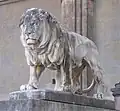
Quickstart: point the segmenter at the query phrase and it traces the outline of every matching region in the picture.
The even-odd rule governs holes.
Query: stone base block
[[[8,106],[7,111],[115,111],[114,108],[114,101],[106,100],[101,100],[89,97],[77,95],[69,93],[55,91],[45,90],[33,90],[29,91],[19,91],[10,93],[8,104]]]

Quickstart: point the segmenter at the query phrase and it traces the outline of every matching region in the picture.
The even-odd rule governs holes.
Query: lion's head
[[[21,40],[24,46],[29,46],[34,45],[34,46],[36,45],[40,47],[41,45],[41,47],[47,45],[48,42],[50,41],[51,37],[52,30],[57,22],[55,17],[49,13],[41,9],[33,8],[29,9],[22,15],[22,16],[20,20],[20,24],[19,25],[22,31],[21,34]]]

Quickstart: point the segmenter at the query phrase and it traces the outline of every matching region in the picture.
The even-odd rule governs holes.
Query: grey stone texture
[[[22,91],[24,92],[19,91],[10,93],[10,100],[6,104],[7,108],[8,106],[7,111],[114,111],[114,103],[113,101],[105,100],[101,100],[84,96],[76,95],[70,93],[60,92],[56,91],[56,92],[48,90],[33,90],[29,91]]]
[[[75,22],[74,19],[75,13],[74,15],[75,7],[74,9],[75,5],[74,2],[77,1],[77,14],[79,23],[76,25],[81,24],[81,15],[78,14],[79,12],[81,13],[82,12],[82,25],[81,27],[77,27],[78,30],[76,31],[79,33],[80,28],[83,27],[83,32],[87,32],[87,36],[95,42],[98,47],[100,54],[99,58],[100,60],[101,66],[103,67],[104,71],[104,76],[105,84],[106,84],[108,88],[108,92],[105,93],[105,97],[108,99],[114,99],[110,91],[110,88],[114,87],[114,84],[118,82],[119,82],[120,74],[119,76],[120,68],[120,53],[119,49],[120,45],[120,24],[119,20],[120,16],[119,12],[120,8],[120,0],[88,0],[88,21],[86,21],[86,9],[87,11],[86,4],[86,0],[67,0],[63,0],[64,2],[62,3],[66,4],[66,8],[64,4],[63,6],[62,4],[64,12],[62,14],[63,16],[62,20],[65,25],[66,28],[67,26],[67,29],[74,30],[74,26]],[[82,1],[82,8],[83,11],[81,11],[81,8],[78,7],[81,6],[81,1]],[[84,35],[86,34],[86,33],[81,33]],[[86,28],[87,25],[87,29]]]
[[[7,111],[116,111],[114,110],[107,109],[101,108],[92,107],[88,106],[85,106],[70,104],[63,103],[57,102],[48,101],[44,100],[19,100],[15,101],[11,101],[11,102]]]
[[[7,111],[8,109],[8,105],[9,103],[7,99],[6,101],[4,100],[2,101],[0,101],[0,111]]]
[[[18,27],[19,20],[21,15],[27,7],[28,8],[34,7],[41,8],[53,13],[59,20],[60,18],[60,0],[28,0],[20,2],[16,3],[2,6],[0,6],[0,55],[0,72],[1,70],[0,77],[0,99],[3,99],[8,97],[5,95],[14,90],[17,90],[22,83],[26,83],[28,81],[29,73],[29,68],[26,64],[26,61],[24,55],[24,49],[21,44],[20,41],[19,37],[20,35],[20,31]],[[102,65],[105,71],[105,80],[108,84],[109,88],[114,87],[114,84],[119,81],[120,75],[119,76],[120,68],[120,53],[119,49],[120,45],[120,33],[119,28],[120,30],[120,24],[119,20],[120,16],[119,12],[120,8],[120,0],[94,0],[95,4],[95,8],[94,9],[95,13],[94,24],[94,30],[93,37],[91,37],[97,45],[99,49],[101,65]],[[47,70],[42,76],[40,80],[40,86],[43,88],[47,87],[51,87],[51,86],[50,82],[53,77],[53,72],[50,71],[48,74]],[[113,99],[112,95],[110,95],[110,99]],[[23,75],[25,75],[24,77],[23,79]]]
[[[115,88],[113,88],[110,90],[114,93],[113,94],[115,101],[115,109],[119,111],[120,109],[120,82],[115,84]]]
[[[41,100],[39,99],[46,100],[60,102],[62,102],[70,104],[82,105],[87,106],[95,107],[99,108],[114,109],[114,101],[108,100],[103,100],[90,97],[78,95],[77,94],[73,94],[69,92],[51,91],[53,90],[31,90],[27,91],[19,91],[13,92],[8,95],[10,95],[9,98],[11,100],[26,100],[24,99],[29,100],[27,99]]]
[[[2,98],[2,100],[7,98],[6,94],[7,94],[12,91],[18,90],[21,84],[26,84],[28,80],[29,76],[29,67],[27,66],[26,59],[24,55],[24,49],[20,41],[20,30],[18,26],[19,24],[20,17],[24,11],[28,8],[30,8],[35,7],[44,9],[54,14],[58,19],[59,21],[60,17],[60,0],[26,0],[24,1],[18,2],[13,4],[1,5],[0,7],[0,101]],[[51,87],[51,84],[50,84],[54,74],[53,73],[52,71],[45,71],[40,80],[40,87],[43,88]]]
[[[120,69],[120,34],[120,0],[95,0],[95,4],[96,4],[95,8],[94,12],[95,11],[94,29],[94,41],[97,45],[99,49],[100,54],[100,58],[101,64],[103,67],[105,72],[104,73],[105,76],[104,77],[105,80],[110,92],[110,88],[114,87],[114,84],[120,81],[120,73],[119,75]],[[111,94],[108,94],[109,97],[110,95],[110,99],[113,99]]]
[[[93,13],[94,1],[90,0],[63,0],[61,6],[61,21],[63,26],[68,30],[76,32],[91,39],[92,41],[93,31],[93,21],[94,15]],[[91,70],[88,66],[82,73],[82,77],[81,75],[80,80],[81,84],[80,82],[81,88],[82,88],[86,87],[90,85],[92,80],[91,74]],[[94,92],[94,90],[93,90],[86,94],[92,96]]]

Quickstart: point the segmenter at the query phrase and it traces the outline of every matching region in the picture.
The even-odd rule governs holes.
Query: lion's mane
[[[40,64],[40,62],[45,65],[50,65],[50,63],[57,63],[54,65],[58,65],[62,63],[63,62],[64,54],[64,41],[65,41],[63,37],[62,36],[62,32],[60,24],[58,23],[56,18],[51,14],[41,9],[33,8],[32,9],[28,9],[22,16],[20,20],[20,22],[19,26],[20,26],[22,31],[21,32],[21,39],[22,43],[25,48],[25,53],[27,60],[28,65],[35,64]],[[40,31],[40,35],[35,35],[39,37],[38,42],[39,40],[39,44],[37,44],[33,46],[29,46],[26,42],[25,38],[27,35],[25,34],[29,32],[25,32],[25,26],[29,26],[26,28],[32,27],[27,23],[31,22],[32,18],[34,18],[35,17],[39,19],[40,25],[37,27],[41,27],[39,31]],[[29,17],[28,21],[27,22],[26,18]],[[39,54],[39,58],[37,57]],[[38,60],[39,59],[41,60]]]

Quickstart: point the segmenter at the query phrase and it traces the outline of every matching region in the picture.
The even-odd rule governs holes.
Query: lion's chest
[[[41,54],[43,55],[37,55],[38,63],[41,64],[42,64],[46,67],[48,67],[52,64],[49,60],[46,54]]]
[[[36,53],[32,53],[32,55],[31,62],[35,65],[41,64],[45,66],[46,67],[48,67],[51,63],[48,58],[46,54],[44,54],[40,55]]]
[[[62,63],[64,59],[65,53],[64,54],[65,50],[64,52],[64,46],[63,41],[62,43],[59,39],[57,40],[56,40],[52,46],[51,45],[50,50],[48,50],[49,48],[47,50],[43,51],[45,53],[41,54],[39,50],[40,49],[37,49],[29,51],[29,56],[30,54],[29,58],[32,63],[32,64],[36,65],[39,64],[43,64],[45,67],[55,69],[58,65],[62,64]]]
[[[64,58],[55,58],[59,56],[56,56],[50,54],[52,53],[46,54],[41,54],[31,51],[29,53],[28,60],[28,64],[30,64],[30,63],[34,65],[38,65],[42,64],[43,65],[47,68],[53,69],[53,70],[57,69],[57,66],[61,64],[61,61],[60,60]]]
[[[60,56],[59,55],[57,56],[57,55],[55,56],[50,54],[43,54],[43,55],[38,55],[37,57],[38,57],[38,63],[42,63],[46,67],[50,69],[54,69],[54,70],[57,69],[58,65],[60,65],[62,62],[63,61],[63,56]],[[58,56],[59,56],[59,57]],[[57,57],[58,57],[58,58]]]

